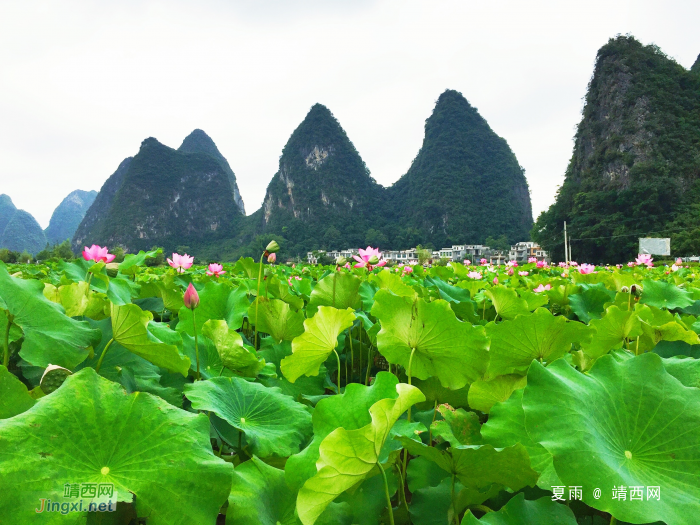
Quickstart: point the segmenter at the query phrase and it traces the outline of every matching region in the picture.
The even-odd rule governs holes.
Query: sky
[[[425,122],[445,88],[460,91],[499,135],[505,138],[526,172],[535,218],[552,204],[572,153],[574,135],[598,49],[617,34],[632,34],[645,44],[653,43],[687,69],[700,54],[700,3],[696,0],[573,1],[471,0],[187,0],[55,1],[0,1],[0,192],[10,195],[17,207],[29,211],[45,228],[55,207],[74,189],[98,190],[124,158],[137,154],[141,141],[150,136],[175,149],[193,129],[201,128],[212,138],[235,172],[248,215],[260,207],[286,141],[314,103],[325,104],[340,122],[376,180],[387,187],[407,172],[422,143]]]

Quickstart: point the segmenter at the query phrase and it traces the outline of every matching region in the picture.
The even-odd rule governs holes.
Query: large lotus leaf
[[[415,377],[424,380],[431,376],[438,377],[444,387],[458,389],[483,376],[488,363],[488,340],[485,336],[482,328],[457,320],[448,303],[440,299],[429,303],[419,298],[399,297],[381,289],[376,295],[372,313],[381,321],[381,329],[377,336],[377,347],[388,362],[401,365]]]
[[[61,501],[65,484],[86,483],[109,483],[118,493],[118,501],[130,501],[134,493],[136,512],[154,525],[215,524],[219,510],[229,494],[232,466],[213,455],[209,439],[209,421],[205,415],[195,415],[176,408],[151,394],[137,393],[126,395],[121,386],[99,376],[89,367],[67,378],[60,388],[29,410],[10,419],[0,421],[0,470],[3,474],[3,496],[0,500],[0,516],[11,516],[15,523],[35,522],[38,497]],[[59,513],[47,513],[41,521],[48,524],[83,523],[88,513],[72,514],[71,521]]]
[[[548,295],[544,293],[536,293],[528,290],[524,290],[520,292],[521,298],[525,299],[527,304],[528,310],[533,311],[540,307],[547,305],[549,301]]]
[[[8,371],[6,367],[0,365],[0,419],[10,418],[29,409],[35,404],[35,400],[31,397],[26,386],[14,375]]]
[[[187,376],[190,366],[190,360],[179,352],[177,346],[162,342],[149,332],[147,327],[154,317],[150,312],[141,310],[137,305],[130,304],[121,306],[112,305],[111,310],[113,339],[131,352],[167,370]]]
[[[392,272],[388,269],[384,269],[378,273],[370,275],[369,282],[375,284],[380,289],[384,289],[391,292],[396,295],[401,296],[412,297],[416,295],[416,293],[414,289],[403,282],[398,274]]]
[[[472,302],[469,290],[453,286],[437,278],[428,277],[425,281],[426,286],[434,286],[438,292],[440,297],[441,298],[449,302],[453,302],[457,303],[464,302]]]
[[[549,497],[544,497],[534,501],[525,500],[524,494],[520,493],[511,498],[508,503],[497,512],[489,512],[478,520],[469,510],[463,517],[460,525],[532,525],[536,524],[577,525],[577,521],[573,512],[565,505],[555,502]]]
[[[677,356],[683,356],[692,357],[696,359],[700,359],[700,345],[691,345],[682,341],[661,341],[653,348],[653,352],[665,358]]]
[[[118,268],[120,272],[126,275],[135,275],[138,271],[139,267],[144,265],[147,259],[157,257],[162,251],[161,247],[158,249],[146,252],[142,250],[135,254],[130,254],[126,255],[123,261],[119,264]]]
[[[245,434],[246,440],[251,446],[252,453],[260,457],[276,456],[285,457],[298,452],[300,446],[311,433],[311,416],[303,405],[284,395],[278,389],[270,388],[235,377],[218,377],[203,381],[199,381],[185,386],[185,394],[195,409],[211,411]]]
[[[288,281],[281,280],[276,276],[272,275],[266,283],[266,289],[269,296],[278,299],[290,305],[295,310],[300,310],[304,305],[304,300],[301,296],[291,293],[291,289],[287,282]]]
[[[416,388],[410,385],[399,383],[396,388],[399,396],[395,399],[383,399],[375,403],[370,409],[372,422],[362,428],[349,431],[343,428],[338,428],[329,434],[322,442],[319,449],[320,458],[317,463],[318,473],[307,481],[299,492],[297,500],[297,511],[303,525],[312,525],[328,505],[339,495],[363,480],[376,468],[381,450],[395,422],[411,405],[424,400],[423,394]],[[399,438],[413,442],[410,438]]]
[[[691,345],[700,344],[700,339],[697,333],[691,330],[687,330],[686,326],[672,314],[666,310],[662,310],[652,306],[638,304],[635,307],[635,312],[641,320],[642,336],[637,339],[631,347],[637,353],[642,353],[651,350],[661,341],[681,341]]]
[[[594,360],[614,349],[620,348],[625,340],[629,338],[634,338],[642,334],[641,322],[635,312],[622,310],[616,306],[611,306],[606,309],[605,316],[601,319],[595,319],[590,322],[590,326],[595,329],[589,342],[584,342],[583,349],[586,354]]]
[[[309,396],[322,395],[325,393],[325,388],[326,370],[325,366],[321,366],[319,370],[319,375],[310,377],[303,376],[297,379],[294,383],[290,383],[285,377],[281,376],[280,377],[264,376],[259,377],[259,381],[266,386],[279,388],[285,394],[290,396],[296,400],[300,400],[305,395]],[[262,338],[260,349],[257,353],[266,363],[274,365],[279,374],[281,359],[292,354],[290,341],[284,341],[277,343],[270,337]]]
[[[663,359],[664,369],[670,374],[680,381],[684,386],[691,387],[700,388],[700,360],[688,357],[673,357],[671,358]]]
[[[515,290],[502,286],[498,286],[488,289],[482,293],[491,300],[498,315],[504,319],[514,319],[517,315],[529,313],[529,308],[525,299],[520,298]]]
[[[568,353],[573,343],[586,341],[590,336],[590,329],[581,323],[570,321],[561,316],[554,316],[547,309],[541,308],[532,313],[520,316],[513,320],[488,325],[486,329],[491,339],[489,368],[488,373],[490,377],[517,372],[525,373],[533,360],[550,363]]]
[[[582,322],[587,323],[594,319],[600,319],[605,309],[605,303],[612,302],[615,297],[615,292],[607,289],[603,283],[599,283],[592,285],[582,284],[580,293],[569,296],[569,301],[571,309],[578,317]]]
[[[442,386],[438,377],[431,377],[425,380],[413,378],[412,384],[420,389],[426,397],[426,401],[415,407],[420,410],[433,410],[435,404],[448,404],[455,408],[467,408],[470,406],[468,400],[469,385],[457,390],[453,390]]]
[[[610,355],[601,357],[587,374],[579,373],[562,359],[546,368],[536,363],[531,366],[523,399],[527,432],[534,440],[540,443],[554,456],[554,466],[562,484],[583,486],[583,501],[591,507],[611,513],[619,520],[637,523],[646,523],[659,520],[671,525],[689,523],[688,517],[696,514],[700,491],[700,390],[684,386],[664,369],[662,359],[652,352],[621,361]],[[649,487],[660,486],[660,499],[648,498],[644,489],[642,499],[632,502],[613,498],[614,487]],[[594,487],[603,490],[600,499],[593,498]]]
[[[356,430],[372,422],[369,410],[373,404],[382,399],[396,399],[398,378],[391,373],[382,371],[378,373],[374,383],[370,386],[350,382],[342,394],[323,399],[317,403],[312,418],[314,437],[312,442],[300,453],[290,457],[285,466],[285,470],[287,482],[290,486],[301,487],[306,480],[317,473],[316,464],[319,458],[319,447],[324,438],[337,428],[341,427],[347,430]]]
[[[411,459],[406,470],[406,480],[410,492],[413,493],[422,488],[429,487],[437,487],[441,481],[451,475],[441,468],[434,462],[427,458],[422,456],[418,456]]]
[[[253,353],[248,351],[244,346],[242,338],[239,333],[229,328],[226,322],[222,320],[211,319],[205,323],[202,329],[202,333],[212,341],[218,353],[222,365],[234,371],[255,371],[254,376],[264,365],[264,361],[259,360],[257,356]]]
[[[25,335],[19,356],[34,366],[44,367],[53,364],[72,369],[89,356],[89,347],[100,341],[100,332],[90,328],[87,322],[75,320],[65,315],[62,307],[48,300],[43,294],[44,284],[37,280],[25,280],[12,277],[8,274],[5,264],[0,261],[0,298],[4,303],[3,308],[7,313],[0,311],[1,316],[12,315],[12,323],[20,327]]]
[[[238,260],[234,266],[233,271],[234,274],[243,273],[246,278],[258,280],[257,279],[259,272],[259,262],[254,261],[254,259],[250,257],[243,257]]]
[[[56,287],[49,283],[46,283],[43,292],[44,296],[51,301],[60,304],[64,307],[66,316],[75,317],[84,315],[89,303],[88,284],[89,283],[82,281]]]
[[[684,308],[693,304],[694,300],[691,293],[678,287],[673,284],[661,281],[656,281],[647,279],[642,282],[643,287],[643,291],[640,303],[645,304],[659,308],[665,308],[670,310],[678,308]]]
[[[250,323],[256,326],[259,332],[268,333],[276,342],[287,341],[291,341],[304,332],[304,315],[302,311],[296,311],[290,307],[290,305],[278,299],[274,299],[270,300],[263,297],[258,297],[250,306],[248,310],[248,316]]]
[[[320,306],[326,306],[336,308],[342,310],[348,309],[356,310],[360,308],[362,301],[359,292],[360,285],[362,281],[356,276],[349,273],[341,272],[334,272],[319,280],[311,293],[307,309],[307,315],[314,315]]]
[[[285,482],[283,471],[266,464],[254,456],[250,460],[243,463],[236,468],[233,474],[233,481],[228,501],[229,505],[226,514],[226,525],[300,525],[299,520],[295,517],[296,492],[289,489]]]
[[[530,460],[526,448],[520,443],[504,448],[495,448],[491,445],[478,445],[452,446],[445,450],[441,450],[436,447],[431,447],[407,438],[399,438],[410,454],[422,456],[434,462],[445,471],[456,476],[465,487],[481,490],[486,490],[493,484],[499,484],[510,488],[515,491],[527,486],[533,486],[536,482],[539,474],[530,467]]]
[[[485,413],[489,413],[494,404],[507,400],[511,395],[514,390],[522,388],[526,385],[526,377],[515,374],[499,375],[491,380],[481,380],[477,381],[470,386],[468,397],[468,403],[471,408]]]
[[[320,366],[336,348],[338,336],[353,324],[355,316],[351,308],[341,310],[327,306],[320,306],[315,316],[304,321],[304,333],[292,340],[292,355],[284,358],[281,363],[281,371],[288,380],[293,383],[302,375],[317,375]]]
[[[193,319],[193,311],[184,306],[179,309],[179,322],[177,326],[177,331],[183,331],[192,336],[194,335],[194,327],[193,320],[196,324],[198,333],[205,322],[210,319],[220,319],[225,320],[230,328],[234,330],[241,328],[243,319],[248,313],[249,302],[245,288],[241,287],[233,289],[225,283],[207,282],[202,290],[198,290],[200,302],[195,314],[197,318]]]
[[[412,494],[411,503],[409,510],[412,525],[449,525],[454,523],[454,507],[452,499],[453,489],[452,480],[448,478],[442,480],[436,487],[426,487],[419,489]],[[463,487],[459,482],[455,482],[454,493],[459,493]],[[458,508],[457,512],[461,512]]]
[[[225,376],[228,377],[234,374],[222,363],[220,355],[213,342],[207,337],[199,336],[197,346],[199,353],[200,377],[206,379],[213,377]],[[196,377],[196,364],[197,350],[195,346],[194,338],[185,333],[182,333],[183,349],[183,354],[187,356],[190,360],[190,368],[192,377]],[[253,373],[251,377],[256,376]]]
[[[484,442],[499,448],[504,448],[520,443],[527,449],[530,458],[531,466],[540,476],[537,483],[540,488],[551,491],[551,486],[560,486],[561,484],[554,470],[551,454],[541,445],[533,441],[528,434],[525,427],[525,415],[522,405],[523,390],[519,389],[513,392],[508,400],[498,403],[493,407],[488,420],[481,428],[482,435]]]
[[[353,520],[352,524],[373,525],[379,525],[384,522],[381,520],[382,516],[382,510],[387,507],[383,476],[377,475],[365,480],[356,490],[345,492],[338,497],[337,502],[348,504],[351,510]],[[392,471],[386,472],[390,497],[394,495],[398,488],[398,481]],[[317,524],[321,524],[328,514],[329,507],[320,517]]]
[[[481,425],[477,414],[473,412],[468,412],[462,409],[456,409],[444,404],[436,408],[445,419],[432,422],[431,428],[433,437],[442,439],[448,442],[451,446],[468,445],[478,444],[482,441],[480,433],[480,429]]]
[[[550,291],[545,292],[549,298],[549,302],[563,307],[570,304],[570,297],[579,292],[581,288],[580,286],[566,282],[562,284],[553,285]]]
[[[157,295],[162,298],[165,307],[173,312],[178,311],[183,307],[183,293],[179,285],[175,281],[174,275],[166,275],[154,283],[158,291]]]

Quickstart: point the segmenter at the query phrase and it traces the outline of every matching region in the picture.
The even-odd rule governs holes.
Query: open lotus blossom
[[[675,264],[674,263],[671,267],[672,271],[674,272],[678,270],[679,268],[680,267]]]
[[[631,261],[627,263],[627,266],[630,267],[636,266],[636,263]]]
[[[170,266],[176,269],[178,273],[183,273],[192,266],[194,258],[186,254],[182,255],[173,252],[172,257],[172,261],[169,257],[167,260]]]
[[[546,291],[551,289],[551,285],[549,284],[544,285],[540,284],[538,287],[533,290],[534,292],[539,293]]]
[[[511,267],[517,267],[518,265],[517,261],[513,260],[509,260],[511,261],[506,262],[506,266]]]
[[[382,255],[378,250],[368,245],[366,249],[359,249],[359,256],[354,254],[353,258],[358,262],[353,266],[356,268],[362,268],[367,267],[368,270],[372,270],[375,267],[381,267],[385,265],[386,261],[381,259]],[[373,258],[377,259],[377,262],[372,262]]]
[[[468,277],[477,280],[482,279],[482,273],[474,271],[472,271],[468,273]]]
[[[536,263],[536,267],[539,268],[547,268],[548,266],[547,262],[543,260],[544,261],[537,261]]]
[[[570,261],[569,264],[570,266],[574,267],[578,266],[578,263],[575,261]]]
[[[190,282],[183,297],[183,302],[186,308],[190,309],[194,309],[198,307],[200,300],[197,291]]]
[[[529,257],[528,259],[528,263],[535,263],[537,262],[537,258],[535,257]]]
[[[565,262],[559,262],[558,265],[560,268],[567,268],[568,266],[569,265]]]
[[[208,265],[208,269],[206,273],[209,276],[214,276],[218,277],[221,275],[226,273],[227,272],[223,270],[223,266],[220,264],[215,263],[211,263]]]
[[[529,275],[529,272],[527,271],[520,271],[517,273],[521,276],[525,276]]]
[[[488,260],[484,258],[481,258],[480,261],[480,263],[482,266],[486,266],[488,264]]]
[[[638,255],[635,261],[636,265],[645,265],[649,267],[653,267],[653,262],[652,264],[653,259],[650,254],[638,254]]]
[[[582,274],[588,274],[593,273],[595,269],[595,265],[589,264],[584,264],[586,263],[582,264],[581,264],[579,268],[579,272]]]
[[[411,273],[413,272],[413,268],[410,266],[407,265],[403,267],[403,270],[402,275],[406,275]]]
[[[101,247],[97,245],[93,244],[90,248],[86,247],[82,253],[83,257],[86,261],[94,260],[96,262],[102,262],[109,263],[113,261],[116,256],[108,253],[108,247]]]
[[[471,261],[467,259],[464,259],[463,263],[468,266],[471,265]]]
[[[678,257],[675,262],[676,265],[678,266],[682,266],[683,263],[682,258]]]

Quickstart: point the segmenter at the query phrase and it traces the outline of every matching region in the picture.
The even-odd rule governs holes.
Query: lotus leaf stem
[[[451,490],[451,500],[453,512],[453,518],[456,525],[459,525],[459,519],[456,507],[455,496],[455,475],[456,474],[452,473]]]
[[[387,501],[388,512],[389,512],[390,525],[394,525],[394,520],[392,504],[388,486],[388,482],[386,474],[380,462],[378,460],[377,465],[379,468],[383,477],[384,483],[385,493]]]
[[[7,368],[9,364],[9,335],[13,317],[6,311],[7,321],[4,337],[4,346],[3,365]]]
[[[339,355],[335,349],[333,349],[334,354],[335,353],[337,361],[337,370],[338,368],[337,375],[337,394],[340,394],[340,383],[341,371]]]
[[[262,273],[264,253],[260,256],[259,269],[259,273],[258,277],[256,299],[255,320],[256,320],[253,345],[257,350],[258,348],[258,310],[260,295],[260,288],[262,277]]]
[[[95,373],[99,373],[99,371],[105,356],[112,343],[114,342],[114,341],[113,337],[106,345],[102,352],[95,369]]]
[[[197,335],[196,322],[195,309],[192,309],[193,322],[194,338],[195,345],[196,367],[196,379],[197,381],[201,380],[200,371],[200,367],[198,347],[198,340]]]

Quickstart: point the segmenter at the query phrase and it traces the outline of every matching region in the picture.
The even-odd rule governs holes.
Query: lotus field
[[[385,266],[378,250],[362,250],[355,260],[325,267],[275,264],[274,241],[259,260],[243,259],[234,264],[200,266],[187,255],[173,254],[165,267],[146,266],[156,252],[133,254],[116,264],[105,248],[87,248],[81,259],[38,265],[0,265],[0,524],[61,524],[236,525],[355,524],[476,525],[652,523],[698,524],[700,515],[700,268],[656,266],[644,255],[626,266],[550,265],[540,262],[496,267],[468,262],[443,266]]]

